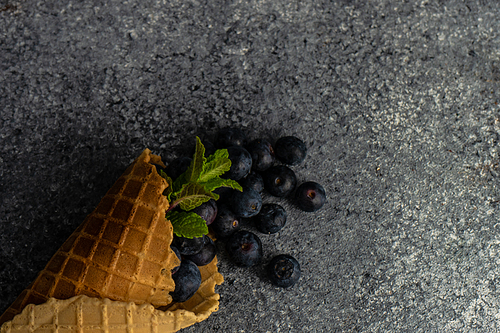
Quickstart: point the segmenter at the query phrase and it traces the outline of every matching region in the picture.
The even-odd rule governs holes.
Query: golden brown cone
[[[15,301],[0,318],[0,325],[11,319],[29,304],[42,304],[52,297],[59,299],[67,299],[77,295],[84,295],[100,298],[108,298],[119,301],[151,304],[156,307],[170,304],[172,300],[169,292],[174,290],[175,286],[171,276],[171,269],[179,264],[179,260],[170,248],[173,236],[172,225],[165,218],[165,212],[169,205],[162,193],[168,184],[157,172],[153,163],[163,165],[159,156],[152,155],[150,150],[146,149],[113,185],[95,209],[59,249],[36,279]]]
[[[152,332],[172,333],[206,319],[212,312],[217,311],[219,302],[219,295],[214,292],[215,285],[223,282],[222,275],[217,272],[217,260],[216,258],[208,265],[200,267],[202,278],[201,286],[195,295],[186,302],[173,304],[165,311],[157,309],[150,305],[137,305],[131,302],[110,301],[109,299],[91,298],[84,296],[77,296],[67,300],[57,300],[53,298],[39,306],[28,305],[21,314],[15,316],[13,320],[5,323],[0,329],[0,333],[17,333],[41,331],[45,333],[54,332],[112,332],[134,333],[139,332],[145,333]]]

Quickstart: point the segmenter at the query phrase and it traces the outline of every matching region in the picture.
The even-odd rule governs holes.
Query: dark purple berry
[[[183,255],[190,255],[198,253],[202,249],[204,245],[204,241],[203,237],[197,237],[191,238],[181,237],[174,235],[172,243],[173,246],[178,248],[179,252]]]
[[[262,174],[265,189],[272,195],[278,197],[284,197],[291,193],[294,189],[296,185],[297,181],[294,171],[287,167],[283,165],[280,165],[272,167]]]
[[[301,272],[299,263],[296,259],[289,255],[282,254],[277,256],[272,259],[267,267],[268,274],[271,282],[277,286],[285,288],[292,286],[299,280]]]
[[[271,145],[271,143],[264,139],[258,139],[254,140],[247,145],[246,148],[250,154],[252,159],[252,170],[263,171],[267,169],[273,165],[275,160],[275,156],[273,148]]]
[[[215,141],[215,147],[220,148],[226,148],[232,146],[243,146],[246,141],[246,137],[244,132],[237,128],[233,128],[227,127],[222,129],[218,132],[217,137]]]
[[[295,196],[295,201],[298,207],[302,210],[308,212],[312,212],[317,210],[321,208],[324,204],[326,200],[326,194],[324,188],[319,184],[315,182],[305,182],[298,187]]]
[[[205,235],[204,238],[205,243],[201,251],[196,254],[187,256],[184,258],[192,261],[198,266],[204,266],[210,263],[215,258],[216,254],[216,247],[214,242],[209,236]]]
[[[255,223],[258,230],[263,233],[270,234],[275,233],[282,229],[286,225],[287,214],[284,208],[278,204],[272,203],[268,203],[263,205],[261,210],[259,214],[255,218]]]
[[[254,171],[251,171],[247,176],[239,181],[239,184],[243,187],[251,188],[259,193],[261,193],[264,189],[264,183],[261,174]]]
[[[166,174],[174,180],[175,180],[183,173],[187,170],[192,160],[191,158],[183,156],[175,159],[170,163],[169,163],[167,168],[166,170]]]
[[[244,177],[248,175],[251,169],[252,165],[252,160],[250,155],[248,151],[242,147],[238,146],[232,146],[227,148],[228,154],[231,161],[231,165],[230,170],[225,173],[223,177],[235,180],[239,180]]]
[[[252,217],[256,215],[260,212],[262,205],[262,198],[260,194],[254,190],[250,188],[243,188],[243,191],[233,190],[230,201],[231,209],[237,216],[247,218]]]
[[[214,199],[210,199],[210,200],[193,209],[192,212],[196,213],[197,214],[206,221],[206,224],[209,225],[213,222],[217,214],[217,205],[215,200]]]
[[[201,275],[197,265],[191,261],[186,259],[181,262],[180,267],[176,273],[172,275],[175,285],[175,290],[170,293],[174,302],[185,302],[195,294],[201,284]]]
[[[174,252],[179,260],[182,261],[180,252],[179,251],[176,246],[171,246],[172,251]],[[180,263],[179,265],[173,268],[172,270],[172,274],[173,274],[178,271],[178,270],[180,266]]]
[[[258,236],[248,231],[241,230],[231,235],[226,244],[226,249],[228,253],[235,265],[242,267],[249,267],[257,264],[261,261],[263,254],[262,245],[261,241]]]
[[[213,223],[211,224],[211,228],[218,238],[223,238],[228,236],[240,229],[240,221],[238,216],[225,205],[219,205],[218,214],[215,219]]]
[[[291,165],[295,165],[301,163],[305,158],[307,153],[307,149],[305,143],[297,137],[293,136],[287,136],[278,139],[274,145],[276,157],[283,163]]]

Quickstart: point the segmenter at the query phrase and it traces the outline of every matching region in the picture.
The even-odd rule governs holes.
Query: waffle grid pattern
[[[50,298],[67,299],[76,295],[84,295],[103,298],[107,297],[121,301],[130,301],[138,303],[150,303],[156,306],[168,305],[171,301],[170,291],[174,289],[174,284],[169,271],[178,264],[178,260],[169,246],[172,240],[172,225],[164,218],[168,202],[162,194],[167,185],[165,180],[157,174],[155,167],[149,163],[151,156],[147,149],[122,175],[80,227],[73,233],[52,258],[31,286],[23,292],[8,310],[7,319],[18,313],[28,304],[40,304]]]

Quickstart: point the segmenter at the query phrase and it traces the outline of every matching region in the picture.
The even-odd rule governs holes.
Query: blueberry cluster
[[[293,170],[286,165],[298,165],[306,158],[307,150],[303,141],[293,136],[286,136],[278,139],[273,146],[267,139],[257,139],[247,143],[245,134],[237,128],[225,128],[220,130],[213,144],[209,141],[203,141],[206,157],[221,148],[227,149],[232,168],[221,177],[238,180],[244,191],[223,188],[216,190],[220,197],[218,201],[211,200],[192,210],[203,218],[216,238],[225,242],[226,249],[234,264],[241,267],[250,267],[260,263],[263,256],[262,242],[257,235],[249,231],[241,229],[241,219],[248,218],[252,220],[259,231],[265,234],[272,234],[281,230],[286,225],[287,213],[279,203],[262,203],[262,195],[264,191],[275,197],[291,197],[299,209],[309,212],[316,211],[324,205],[326,198],[325,191],[321,185],[315,182],[304,182],[297,187],[297,178]],[[171,246],[182,260],[180,265],[172,274],[177,289],[171,294],[175,302],[182,302],[190,298],[199,287],[199,270],[194,268],[210,263],[216,255],[216,248],[211,238],[207,236],[191,239],[174,236],[174,240]],[[297,260],[291,256],[282,254],[273,258],[266,268],[271,283],[281,287],[289,287],[295,284],[300,276],[300,266]],[[169,163],[167,174],[175,176],[183,173],[190,164],[191,158],[181,157]]]

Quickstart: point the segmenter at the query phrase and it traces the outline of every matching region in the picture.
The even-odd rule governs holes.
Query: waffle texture
[[[117,332],[138,333],[157,332],[168,333],[177,331],[202,321],[209,317],[211,313],[218,310],[219,295],[215,293],[215,285],[223,283],[223,277],[217,270],[217,260],[216,258],[208,265],[200,267],[202,278],[201,286],[195,295],[187,301],[182,303],[175,303],[170,306],[157,309],[148,304],[137,305],[132,302],[123,302],[84,296],[76,296],[67,300],[59,300],[52,298],[40,305],[30,304],[10,321],[3,324],[0,329],[0,333],[42,332],[46,333],[67,332]]]
[[[173,235],[172,225],[164,216],[169,203],[162,194],[168,184],[157,172],[154,164],[163,165],[159,156],[153,155],[147,148],[130,166],[106,194],[95,209],[59,249],[33,283],[25,290],[0,318],[0,324],[10,320],[29,304],[42,304],[50,298],[67,299],[80,295],[141,304],[147,303],[156,307],[170,304],[172,300],[169,292],[174,290],[175,286],[171,276],[171,269],[179,264],[179,260],[170,248]]]

